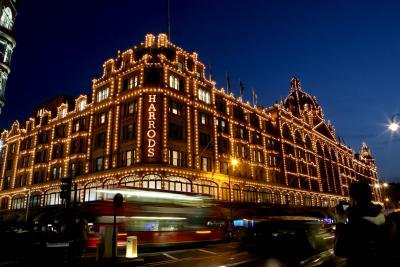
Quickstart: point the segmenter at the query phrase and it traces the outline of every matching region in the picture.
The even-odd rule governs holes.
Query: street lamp
[[[232,200],[231,182],[231,176],[229,173],[228,178],[229,195],[230,209],[230,219],[233,220]],[[230,161],[230,163],[232,166],[232,174],[234,175],[235,168],[238,164],[238,160],[236,158],[232,158]]]
[[[397,113],[393,115],[390,120],[388,125],[388,129],[393,132],[396,132],[400,127],[400,122],[397,120],[396,119],[397,116],[400,116],[400,113]]]
[[[30,200],[31,190],[28,188],[24,188],[24,190],[28,190],[27,202],[26,207],[25,221],[27,224],[28,220],[28,216],[29,210]]]

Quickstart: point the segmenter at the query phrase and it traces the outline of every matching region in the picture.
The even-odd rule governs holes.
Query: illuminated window
[[[10,30],[12,29],[13,25],[13,17],[11,9],[8,7],[7,7],[2,10],[2,14],[0,18],[0,25]]]
[[[135,102],[130,102],[128,106],[128,114],[133,114],[135,112],[136,108]]]
[[[79,131],[80,127],[80,125],[79,121],[80,120],[74,122],[74,128],[75,132]]]
[[[123,82],[123,87],[122,89],[123,91],[137,87],[138,87],[139,83],[139,76],[137,75],[135,75],[125,79]]]
[[[106,113],[104,112],[100,114],[99,117],[99,124],[104,124],[106,121]]]
[[[210,92],[202,88],[199,88],[198,91],[198,99],[203,102],[209,104],[210,104],[211,101],[210,96]]]
[[[182,166],[183,158],[182,152],[174,150],[169,150],[169,164],[170,164],[174,166]]]
[[[203,125],[208,125],[208,116],[206,114],[202,113],[200,113],[200,124]]]
[[[59,192],[51,192],[46,195],[45,201],[45,205],[50,206],[54,205],[58,205],[61,204],[61,201]]]
[[[25,207],[25,197],[21,196],[20,197],[16,197],[12,199],[11,205],[11,209],[21,209]]]
[[[52,168],[51,175],[51,180],[56,180],[60,179],[62,174],[62,170],[61,166],[56,166]]]
[[[177,65],[178,70],[181,71],[183,70],[183,64],[180,62],[178,62]]]
[[[176,115],[180,116],[182,112],[182,105],[179,103],[172,101],[170,103],[169,112],[175,115]]]
[[[108,98],[109,94],[109,88],[107,87],[103,89],[101,89],[101,90],[97,92],[97,102],[100,102]]]
[[[59,115],[60,113],[60,118],[62,118],[66,117],[67,113],[67,108],[63,108],[61,109]]]
[[[169,86],[174,89],[179,91],[180,90],[179,79],[179,78],[173,75],[170,75],[169,78]]]
[[[78,105],[78,109],[79,111],[83,111],[85,108],[86,104],[86,100],[81,100]]]
[[[143,188],[156,189],[162,189],[162,182],[161,177],[156,175],[151,174],[149,175],[145,175],[147,176],[143,177]]]
[[[134,153],[131,151],[125,151],[126,152],[123,152],[122,156],[122,160],[123,162],[122,161],[123,166],[131,166],[133,163]]]
[[[103,170],[103,157],[98,157],[97,159],[96,157],[96,162],[94,163],[96,163],[95,167],[95,171],[99,171]]]
[[[210,159],[207,157],[201,157],[201,169],[204,171],[210,171],[211,169],[210,163]]]
[[[227,174],[228,174],[228,163],[226,162],[220,162],[220,173]]]

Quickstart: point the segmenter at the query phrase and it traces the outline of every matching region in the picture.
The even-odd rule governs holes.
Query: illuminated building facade
[[[16,15],[16,0],[1,0],[0,3],[0,113],[5,104],[4,93],[5,95],[5,88],[7,79],[10,72],[10,63],[12,52],[16,45],[13,32],[13,27]]]
[[[298,79],[292,78],[290,93],[285,100],[268,108],[251,105],[215,86],[215,82],[206,78],[204,65],[199,61],[196,53],[189,53],[169,42],[165,33],[157,36],[147,34],[143,43],[117,55],[104,63],[102,77],[93,80],[92,95],[82,95],[76,98],[58,97],[37,108],[33,117],[21,124],[17,121],[0,135],[4,143],[1,155],[0,176],[0,209],[15,209],[60,204],[60,178],[70,176],[77,185],[77,201],[84,202],[102,199],[103,195],[99,189],[119,184],[141,188],[208,194],[221,201],[250,202],[299,206],[331,206],[347,196],[348,183],[355,180],[365,180],[372,184],[378,183],[376,165],[367,146],[363,145],[361,153],[356,154],[336,138],[334,127],[325,121],[321,108],[315,99],[303,91]],[[231,159],[237,159],[238,165],[231,165]],[[375,197],[379,198],[379,192],[375,192]]]

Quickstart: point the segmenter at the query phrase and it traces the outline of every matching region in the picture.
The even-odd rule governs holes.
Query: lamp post
[[[400,127],[400,121],[396,120],[396,117],[400,116],[400,113],[397,113],[393,115],[390,120],[388,125],[388,129],[393,132],[397,132],[397,131]]]
[[[229,193],[230,210],[230,215],[232,221],[233,219],[232,202],[231,183],[231,175],[228,175],[228,179]],[[238,164],[238,160],[236,158],[232,158],[230,161],[230,162],[232,166],[232,174],[234,175],[235,168]]]
[[[28,220],[29,207],[30,203],[30,196],[31,192],[29,188],[25,188],[24,190],[28,190],[27,202],[26,207],[25,221],[27,224]]]

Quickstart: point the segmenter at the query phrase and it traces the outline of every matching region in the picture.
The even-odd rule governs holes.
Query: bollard
[[[127,237],[126,248],[126,258],[137,258],[137,236],[129,236]]]

